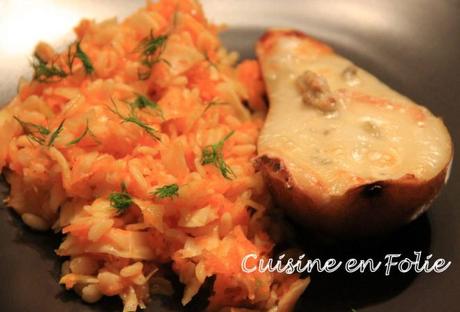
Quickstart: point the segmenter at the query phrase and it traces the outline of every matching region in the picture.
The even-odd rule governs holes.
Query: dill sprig
[[[87,74],[91,74],[94,72],[94,68],[87,54],[81,49],[80,44],[82,42],[78,41],[76,44],[76,48],[75,57],[81,60],[82,63]]]
[[[139,94],[136,98],[133,104],[138,108],[141,109],[148,107],[152,108],[153,109],[157,109],[159,108],[157,103],[147,98],[146,96],[142,95]]]
[[[68,69],[68,73],[63,69],[52,62],[49,63],[45,61],[36,54],[35,53],[34,58],[32,61],[32,67],[34,71],[33,80],[44,83],[57,82],[65,78],[73,73],[73,66],[75,58],[80,59],[87,74],[91,74],[94,72],[94,68],[90,59],[86,53],[82,49],[79,40],[75,45],[75,51],[73,48],[74,45],[72,44],[68,47],[66,59]]]
[[[143,55],[147,56],[154,55],[158,49],[163,48],[165,44],[168,37],[166,35],[162,35],[157,37],[154,36],[152,30],[148,38],[145,38],[142,42],[141,40],[142,51]]]
[[[234,131],[232,131],[223,138],[223,139],[216,143],[211,145],[205,146],[202,151],[202,155],[201,162],[202,165],[212,164],[219,169],[224,178],[229,179],[236,177],[233,171],[225,162],[223,155],[223,148],[225,141],[229,139],[234,133]]]
[[[124,116],[120,113],[116,104],[114,100],[112,99],[111,98],[113,105],[114,103],[114,108],[109,108],[109,110],[113,112],[115,114],[122,119],[122,123],[132,123],[143,129],[146,133],[156,140],[160,141],[160,137],[157,134],[157,130],[156,130],[139,119],[135,113],[134,105],[130,104],[130,111],[129,115],[125,116]]]
[[[50,138],[47,145],[49,147],[53,146],[54,142],[59,135],[62,131],[63,129],[63,125],[65,121],[66,120],[62,120],[58,127],[51,133]]]
[[[85,136],[89,134],[94,140],[96,143],[100,143],[94,134],[89,127],[89,123],[87,119],[86,121],[86,125],[85,129],[81,134],[81,135],[68,143],[66,144],[69,145],[74,145],[79,143]]]
[[[168,197],[171,198],[175,196],[178,196],[179,186],[176,184],[170,184],[156,189],[156,190],[151,194],[161,199],[168,198]]]
[[[138,70],[138,76],[140,80],[145,80],[150,77],[153,65],[161,61],[163,61],[169,64],[166,60],[161,58],[161,55],[164,50],[168,37],[167,35],[162,35],[155,37],[152,30],[149,36],[143,39],[138,46],[135,51],[140,52],[142,56],[141,63],[144,67]]]
[[[66,63],[69,70],[69,74],[73,74],[73,65],[76,55],[76,53],[71,51],[73,46],[72,44],[68,46],[67,52],[67,56]]]
[[[126,185],[123,183],[121,183],[121,191],[119,192],[112,192],[109,196],[110,205],[117,210],[117,214],[121,214],[125,212],[131,205],[133,201],[130,195],[127,191]]]
[[[34,123],[26,122],[22,120],[16,116],[12,116],[21,126],[25,135],[31,140],[41,145],[45,145],[45,144],[49,147],[53,146],[55,141],[63,129],[64,120],[60,123],[58,127],[52,132],[47,128],[43,126]],[[48,144],[46,142],[49,136]]]
[[[36,142],[41,145],[44,145],[46,141],[46,137],[50,134],[50,130],[48,128],[32,123],[23,121],[16,116],[12,116],[21,126],[25,135],[30,139]]]
[[[136,108],[141,109],[148,107],[157,112],[159,116],[163,119],[164,119],[163,111],[157,102],[151,100],[145,96],[140,94],[138,94],[132,105],[134,105]]]
[[[221,105],[225,105],[228,103],[224,102],[222,102],[215,100],[211,100],[213,101],[208,102],[205,108],[202,113],[202,115],[205,113],[211,108],[215,106]]]
[[[33,80],[40,82],[55,82],[59,81],[64,78],[68,75],[65,71],[53,63],[52,62],[49,64],[42,59],[37,55],[35,53],[32,63],[32,67],[34,72],[33,76]]]

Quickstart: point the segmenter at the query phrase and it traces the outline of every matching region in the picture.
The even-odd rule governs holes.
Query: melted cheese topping
[[[440,119],[433,116],[426,108],[416,105],[407,98],[392,90],[367,72],[354,66],[351,62],[329,51],[320,51],[313,46],[309,39],[292,36],[281,36],[267,49],[259,48],[258,52],[268,90],[270,101],[270,110],[263,130],[259,138],[258,147],[259,154],[282,159],[297,184],[306,189],[318,186],[329,195],[338,195],[355,185],[383,180],[396,179],[410,173],[423,180],[432,178],[447,166],[451,157],[451,140],[446,128]],[[301,93],[296,85],[297,78],[307,70],[311,71],[325,78],[338,103],[336,110],[332,112],[324,111],[303,101]]]

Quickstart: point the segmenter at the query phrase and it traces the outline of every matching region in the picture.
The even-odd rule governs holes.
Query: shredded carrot
[[[74,29],[78,39],[63,51],[51,52],[46,44],[37,45],[38,54],[54,55],[54,59],[35,64],[34,80],[22,83],[18,95],[0,113],[0,162],[11,188],[8,204],[20,214],[29,213],[42,229],[47,226],[66,235],[56,254],[70,258],[70,266],[63,273],[61,283],[80,292],[89,285],[93,296],[83,295],[83,299],[94,302],[103,295],[120,295],[127,310],[142,307],[149,302],[149,288],[169,288],[167,281],[156,268],[160,263],[169,263],[185,287],[182,303],[188,305],[208,276],[216,276],[210,310],[233,306],[267,310],[274,308],[282,295],[276,288],[285,280],[269,272],[249,274],[241,271],[240,263],[247,252],[268,256],[274,243],[263,229],[262,222],[249,213],[248,206],[257,206],[262,214],[268,209],[269,195],[252,163],[258,134],[263,122],[264,104],[264,88],[257,61],[244,61],[237,68],[235,58],[222,47],[217,36],[218,27],[208,23],[199,4],[193,0],[162,0],[149,4],[119,23],[115,19],[99,22],[84,20]],[[136,262],[142,262],[142,272],[132,276],[121,276],[121,270]],[[243,104],[247,99],[258,114],[251,114]],[[151,284],[146,276],[153,276]]]

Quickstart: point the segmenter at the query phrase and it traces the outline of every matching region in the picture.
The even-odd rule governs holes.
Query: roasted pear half
[[[447,180],[453,153],[451,137],[441,119],[435,116],[426,108],[417,104],[390,88],[370,74],[334,52],[330,47],[300,32],[291,30],[273,30],[267,32],[257,43],[257,55],[260,62],[269,98],[269,112],[258,142],[258,157],[255,164],[261,170],[276,201],[294,219],[315,231],[331,236],[366,236],[380,234],[393,230],[414,219],[428,208]]]

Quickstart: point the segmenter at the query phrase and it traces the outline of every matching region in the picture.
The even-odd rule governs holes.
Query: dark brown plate
[[[226,47],[240,51],[243,57],[253,57],[253,45],[266,27],[292,27],[300,29],[329,43],[340,52],[397,90],[430,108],[434,113],[443,117],[453,138],[455,146],[460,146],[460,25],[460,2],[452,0],[369,1],[342,1],[324,0],[304,1],[286,0],[282,1],[244,0],[222,1],[203,1],[208,15],[215,21],[228,23],[232,28],[222,35]],[[346,259],[350,257],[383,259],[386,253],[402,253],[413,258],[413,251],[422,251],[424,256],[432,253],[434,258],[444,258],[453,263],[445,273],[395,274],[387,277],[380,273],[357,273],[313,274],[311,284],[298,304],[296,311],[349,311],[353,308],[366,311],[458,311],[458,295],[460,291],[460,210],[456,208],[460,198],[460,180],[455,160],[450,181],[429,212],[398,232],[385,238],[336,246],[320,246],[304,235],[301,229],[297,229],[299,239],[308,255]],[[53,253],[59,242],[59,237],[34,232],[26,228],[14,213],[2,207],[0,211],[0,306],[3,311],[121,311],[119,299],[107,298],[95,305],[86,305],[71,292],[67,292],[58,285],[60,260]],[[5,103],[15,94],[17,78],[28,72],[28,57],[39,38],[60,45],[71,40],[69,29],[82,17],[94,17],[125,16],[136,8],[143,5],[143,1],[116,1],[39,0],[31,2],[0,1],[0,103]],[[160,298],[151,302],[147,311],[177,311],[180,307],[177,299]],[[204,305],[196,302],[186,310],[199,312]]]

